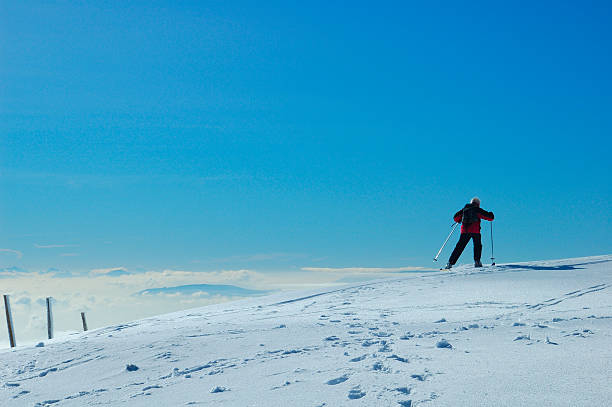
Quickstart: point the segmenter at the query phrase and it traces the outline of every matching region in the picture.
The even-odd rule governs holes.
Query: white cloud
[[[92,269],[91,272],[92,275],[107,275],[112,274],[127,273],[127,269],[124,267],[113,267],[109,268],[104,268]]]
[[[330,272],[353,273],[393,273],[400,272],[411,271],[428,270],[423,267],[392,267],[388,268],[380,267],[352,267],[338,268],[316,267],[303,267],[300,269],[304,271],[325,272]]]
[[[62,248],[79,247],[78,245],[70,244],[50,244],[46,245],[34,244],[35,249],[36,248],[43,249]]]
[[[20,251],[12,249],[4,248],[0,248],[0,254],[5,254],[3,253],[10,254],[17,256],[19,259],[23,257],[23,253]]]
[[[27,273],[27,270],[23,269],[22,268],[13,266],[14,267],[9,267],[0,269],[0,278],[7,278],[16,277],[25,273]]]
[[[29,306],[31,303],[31,298],[26,296],[22,296],[15,301],[16,304],[24,305],[25,306]]]

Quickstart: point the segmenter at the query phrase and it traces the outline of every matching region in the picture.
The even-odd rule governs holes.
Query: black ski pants
[[[481,235],[480,233],[462,233],[458,242],[450,257],[449,262],[452,266],[456,263],[469,241],[473,238],[474,252],[474,261],[480,261],[481,257],[482,250]]]

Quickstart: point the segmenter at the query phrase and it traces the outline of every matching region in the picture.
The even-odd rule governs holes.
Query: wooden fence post
[[[85,312],[81,312],[81,316],[83,328],[84,331],[88,331],[87,323],[86,321]]]
[[[48,335],[48,339],[53,339],[53,325],[52,304],[52,298],[47,296],[46,300],[47,312],[47,319]]]
[[[8,332],[10,343],[11,348],[16,346],[15,336],[14,332],[13,323],[10,305],[9,296],[10,295],[4,295],[4,303],[5,307],[6,317],[8,328]]]

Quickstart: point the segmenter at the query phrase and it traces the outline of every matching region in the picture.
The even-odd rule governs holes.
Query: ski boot
[[[445,270],[450,270],[452,268],[452,264],[451,263],[447,263],[447,265],[442,269]]]
[[[483,267],[483,266],[481,262],[482,261],[475,261],[474,267],[478,268]]]

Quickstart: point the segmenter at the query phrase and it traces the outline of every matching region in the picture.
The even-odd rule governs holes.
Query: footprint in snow
[[[373,340],[367,339],[362,342],[362,347],[369,347],[375,344],[377,344],[381,342],[378,340]]]
[[[48,373],[55,372],[58,370],[58,369],[54,367],[47,370],[41,372],[38,376],[41,377],[45,377]]]
[[[378,349],[379,352],[383,352],[388,353],[386,352],[391,352],[392,350],[387,341],[381,341],[382,346]]]
[[[546,339],[546,343],[548,344],[555,345],[559,345],[558,343],[551,341],[549,337],[547,335]]]
[[[391,333],[384,332],[380,331],[382,332],[370,332],[371,335],[382,338],[387,337],[393,336],[392,335]]]
[[[286,387],[292,384],[291,383],[290,381],[285,381],[282,385],[273,387],[272,386],[271,390],[275,390],[280,389],[284,387]]]
[[[411,393],[411,388],[407,387],[398,387],[400,388],[395,388],[394,390],[407,395]]]
[[[425,381],[429,376],[430,378],[431,374],[426,372],[427,373],[421,374],[413,374],[412,373],[411,378],[415,379],[419,381]]]
[[[173,357],[172,353],[170,352],[162,352],[164,353],[157,354],[155,357],[155,359],[169,359]]]
[[[450,349],[454,348],[452,346],[447,340],[443,339],[436,343],[436,347],[439,348],[446,348]]]
[[[24,391],[21,391],[16,395],[11,398],[15,399],[19,398],[19,397],[30,393],[30,391],[26,390],[22,390]]]
[[[356,386],[349,391],[348,396],[349,399],[359,399],[365,396],[366,394],[365,392],[361,390],[359,386]]]
[[[80,391],[81,392],[65,397],[64,399],[66,400],[70,400],[78,398],[91,394],[90,392],[86,391]]]
[[[363,355],[350,359],[349,362],[358,362],[363,360],[366,359],[367,355],[368,354],[363,354]]]
[[[325,383],[328,385],[336,385],[344,382],[348,380],[350,378],[346,375],[344,375],[330,380],[329,380]]]
[[[387,358],[389,359],[393,359],[403,363],[409,363],[409,360],[406,358],[401,357],[395,354],[392,355]]]
[[[389,368],[384,366],[382,362],[377,362],[372,366],[372,370],[375,371],[377,371],[389,373],[390,371],[390,369]]]
[[[56,403],[60,402],[60,400],[56,400],[55,399],[51,400],[48,400],[40,402],[35,405],[35,407],[46,407]]]

